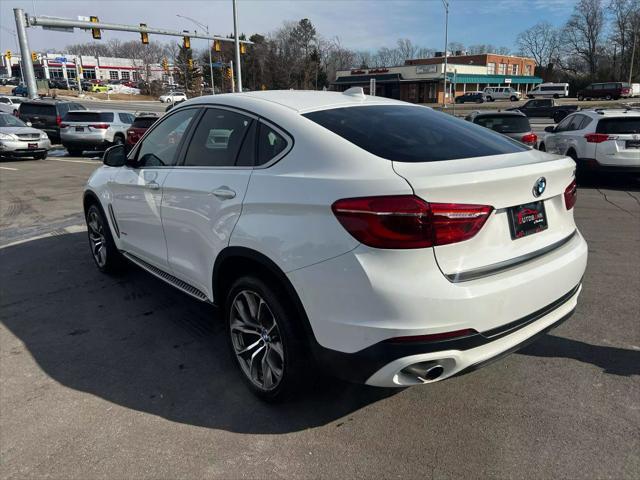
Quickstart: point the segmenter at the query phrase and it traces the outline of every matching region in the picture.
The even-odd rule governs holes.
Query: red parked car
[[[159,117],[153,114],[143,114],[136,116],[133,123],[126,133],[126,138],[125,147],[127,152],[131,150],[138,140],[142,137],[149,127],[157,121]]]

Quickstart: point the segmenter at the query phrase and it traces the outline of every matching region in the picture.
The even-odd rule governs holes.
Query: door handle
[[[211,194],[217,197],[222,200],[228,199],[232,199],[236,196],[236,192],[225,186],[219,188],[212,191],[211,190]]]
[[[160,189],[160,185],[156,182],[155,181],[151,181],[146,183],[145,184],[146,188],[153,190],[157,190]]]

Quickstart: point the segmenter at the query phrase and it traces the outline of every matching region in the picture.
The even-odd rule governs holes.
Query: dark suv
[[[609,82],[605,83],[594,83],[577,92],[577,98],[579,101],[592,99],[593,98],[603,98],[607,100],[615,99],[616,100],[622,97],[630,96],[631,89],[629,83],[619,82]]]
[[[31,122],[33,128],[41,129],[47,134],[52,143],[60,143],[60,125],[64,116],[71,110],[87,110],[84,106],[78,103],[64,100],[42,99],[36,99],[23,102],[20,107],[19,112],[19,118],[25,122]]]

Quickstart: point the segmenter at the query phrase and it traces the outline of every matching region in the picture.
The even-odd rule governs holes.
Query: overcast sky
[[[239,30],[249,35],[253,33],[267,33],[274,30],[285,20],[310,19],[321,36],[330,38],[338,36],[344,46],[358,50],[375,50],[382,46],[393,46],[399,37],[408,38],[420,46],[442,49],[444,42],[444,9],[440,0],[238,0]],[[44,15],[75,18],[79,15],[97,15],[101,21],[130,24],[145,23],[149,26],[183,30],[197,28],[188,21],[175,16],[179,14],[192,17],[209,26],[210,32],[225,35],[232,32],[233,24],[231,0],[0,0],[0,51],[15,50],[13,8],[19,7],[31,14]],[[565,23],[576,0],[450,0],[449,29],[449,40],[466,44],[491,44],[513,48],[517,33],[542,20],[546,20],[555,25]],[[66,44],[91,41],[91,34],[78,29],[75,34],[44,31],[40,28],[28,29],[32,50],[57,48],[60,52]],[[115,37],[125,40],[140,38],[137,34],[122,32],[102,32],[102,42]],[[198,40],[192,46],[204,48],[204,40]],[[170,37],[151,36],[152,40],[165,40]]]

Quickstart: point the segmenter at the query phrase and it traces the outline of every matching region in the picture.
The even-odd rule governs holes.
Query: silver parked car
[[[511,87],[486,87],[483,91],[487,97],[487,101],[504,100],[516,101],[520,100],[522,96],[520,92],[517,91]]]
[[[495,131],[536,149],[538,137],[532,130],[532,128],[526,115],[518,111],[474,111],[467,116],[466,120],[484,127]]]
[[[3,112],[18,116],[20,105],[26,99],[23,97],[2,95],[0,98],[0,112]]]
[[[112,145],[124,145],[127,131],[133,122],[135,117],[132,113],[119,111],[74,110],[67,113],[63,118],[60,127],[61,142],[71,156],[79,155],[85,150],[103,150]]]
[[[51,146],[51,143],[46,133],[32,127],[13,115],[6,113],[0,112],[0,157],[6,158],[27,157],[32,157],[36,159],[45,159]]]

